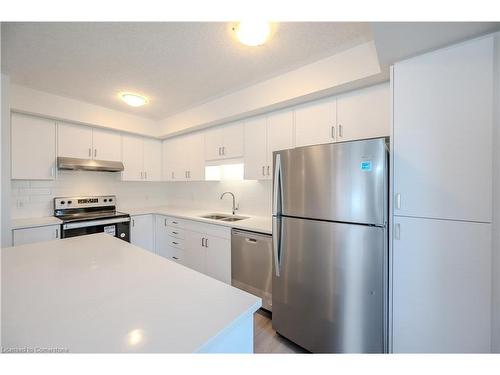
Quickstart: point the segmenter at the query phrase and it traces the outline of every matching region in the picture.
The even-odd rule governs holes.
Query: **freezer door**
[[[272,321],[273,327],[277,332],[312,352],[349,353],[384,353],[384,309],[385,247],[385,228],[283,217],[280,246],[279,257],[274,268],[279,267],[279,277],[275,268],[273,274],[273,317]]]
[[[386,138],[312,146],[274,152],[274,206],[274,213],[288,216],[357,223],[384,225],[386,220],[388,186]]]

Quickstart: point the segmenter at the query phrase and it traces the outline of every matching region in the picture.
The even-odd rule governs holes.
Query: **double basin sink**
[[[199,216],[202,218],[227,222],[233,222],[243,220],[248,218],[249,217],[241,216],[230,215],[217,213],[213,213],[211,214]]]

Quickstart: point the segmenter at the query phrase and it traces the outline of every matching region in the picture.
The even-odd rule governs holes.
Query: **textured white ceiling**
[[[9,74],[12,82],[45,91],[156,119],[160,119],[213,98],[285,72],[372,39],[369,23],[280,23],[276,25],[274,35],[268,43],[259,47],[245,47],[235,41],[229,23],[204,23],[196,22],[178,23],[2,23],[2,72]],[[151,102],[142,108],[133,108],[126,105],[117,98],[117,93],[124,90],[141,93],[149,97]]]

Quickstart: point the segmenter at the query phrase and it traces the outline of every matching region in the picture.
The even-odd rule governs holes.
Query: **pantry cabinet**
[[[131,216],[130,229],[130,242],[135,245],[145,249],[152,252],[155,252],[154,232],[155,230],[154,219],[154,215],[150,214],[144,215],[137,215]]]
[[[492,221],[492,173],[493,83],[493,39],[488,37],[440,50],[410,59],[394,65],[394,120],[393,131],[394,153],[394,198],[396,215],[488,222]]]
[[[295,135],[297,147],[336,142],[337,133],[336,124],[336,98],[328,98],[299,106],[295,108]]]
[[[394,222],[395,237],[393,243],[392,313],[393,327],[392,340],[394,353],[490,353],[491,312],[491,225],[487,224],[456,221],[401,217],[395,217]]]
[[[108,130],[94,128],[87,126],[65,123],[60,123],[58,126],[58,156],[86,159],[117,161],[121,161],[121,137],[119,133]]]
[[[245,122],[245,156],[244,160],[245,166],[245,179],[255,179],[264,180],[272,178],[272,173],[273,163],[272,154],[274,151],[292,148],[294,147],[293,111],[284,111],[265,116],[252,119]]]
[[[244,151],[244,127],[242,123],[236,123],[211,129],[205,132],[204,138],[205,144],[204,146],[205,150],[205,160],[209,161],[213,160],[237,158],[243,157]]]
[[[389,136],[390,132],[390,88],[388,83],[382,84],[351,92],[337,97],[337,118],[336,122],[337,140],[338,142]]]
[[[124,170],[122,173],[122,180],[127,181],[161,181],[161,156],[162,150],[160,141],[131,135],[122,135],[122,161],[124,165]]]
[[[56,126],[54,121],[21,114],[13,113],[11,119],[11,179],[41,180],[51,180],[55,178],[56,148]]]
[[[15,229],[11,232],[13,232],[13,246],[17,246],[27,244],[52,240],[60,238],[60,225],[47,225],[49,226],[44,226],[25,228]]]

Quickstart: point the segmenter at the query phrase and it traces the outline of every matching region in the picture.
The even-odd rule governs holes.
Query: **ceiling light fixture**
[[[265,21],[249,20],[238,22],[238,25],[232,28],[236,35],[236,36],[241,43],[248,46],[259,46],[264,44],[267,40],[271,32],[271,26],[269,22]]]
[[[148,102],[147,98],[141,95],[128,92],[124,92],[119,94],[120,98],[126,103],[131,106],[135,107],[139,107],[147,103]]]

